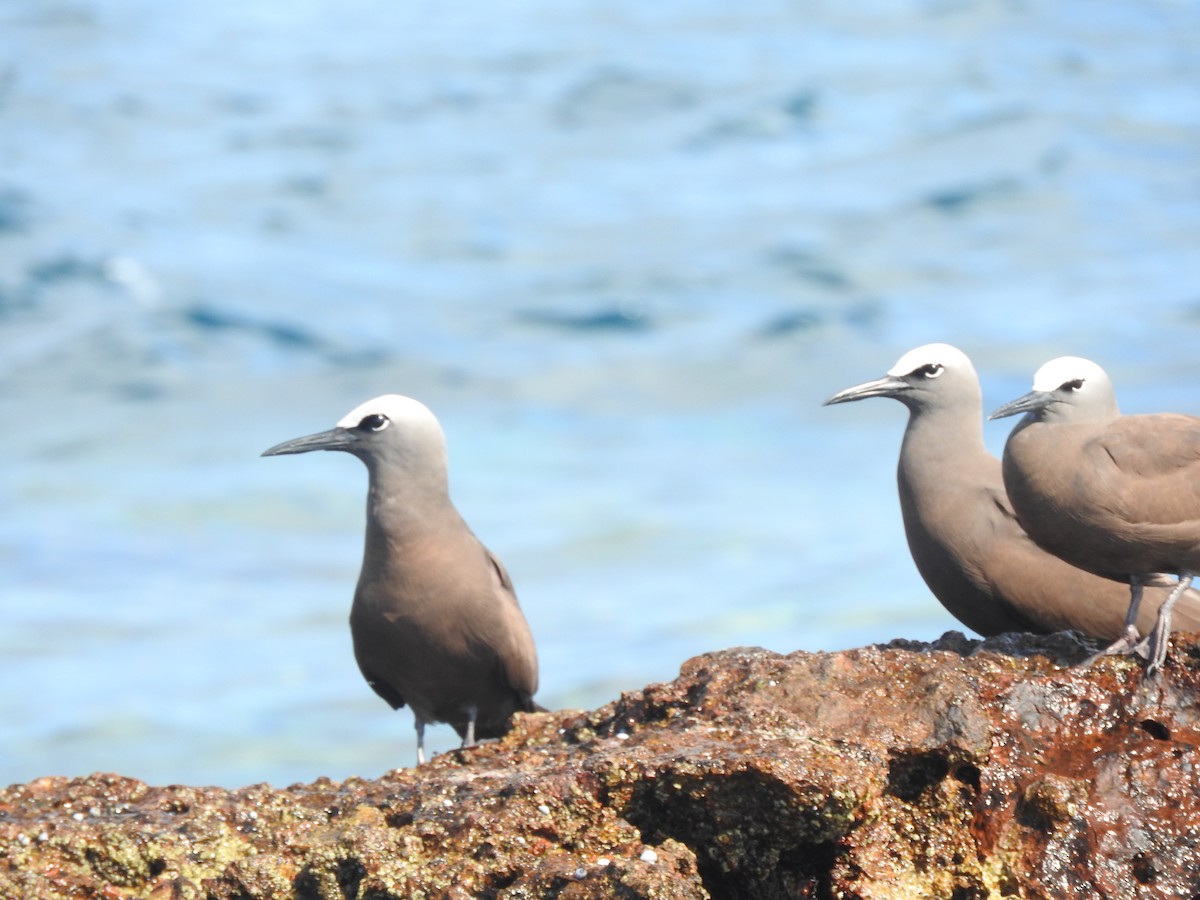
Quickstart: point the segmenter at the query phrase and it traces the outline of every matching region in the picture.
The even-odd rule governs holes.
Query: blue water
[[[833,391],[883,373],[905,349],[933,340],[955,342],[976,359],[989,409],[1027,390],[1032,370],[1055,354],[1089,355],[1110,370],[1126,411],[1200,411],[1200,13],[1194,2],[1025,3],[942,0],[864,3],[403,2],[326,0],[164,4],[150,0],[10,0],[0,3],[0,747],[0,783],[107,769],[158,783],[272,783],[378,773],[413,760],[411,715],[390,713],[359,678],[345,621],[359,562],[365,470],[339,454],[260,460],[267,445],[324,428],[371,395],[404,392],[431,405],[448,431],[454,499],[478,534],[508,564],[540,648],[543,704],[586,708],[675,673],[688,656],[737,644],[825,651],[898,637],[929,639],[954,626],[917,577],[903,541],[892,476],[905,411],[888,400],[821,409]],[[998,452],[1009,422],[985,428]],[[456,743],[445,726],[432,735],[436,750]]]

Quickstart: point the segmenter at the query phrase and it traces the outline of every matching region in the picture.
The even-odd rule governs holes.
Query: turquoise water
[[[977,361],[989,409],[1025,391],[1039,363],[1065,352],[1093,357],[1113,374],[1126,412],[1200,408],[1200,10],[1190,2],[1060,4],[1049,10],[1002,2],[822,3],[522,3],[248,2],[169,7],[148,1],[17,2],[0,4],[0,578],[0,783],[107,769],[151,781],[235,785],[376,774],[414,759],[410,713],[391,714],[358,677],[345,621],[359,561],[366,472],[348,456],[258,459],[268,445],[329,426],[360,401],[384,392],[410,393],[433,407],[448,433],[454,499],[477,533],[508,564],[540,648],[543,704],[586,708],[675,673],[689,655],[739,644],[826,651],[896,637],[931,638],[957,625],[928,594],[906,555],[892,477],[905,411],[890,401],[821,409],[831,392],[881,374],[908,348],[933,340],[957,343]],[[994,422],[984,432],[997,452],[1011,423]],[[431,736],[437,749],[455,744],[444,726]]]

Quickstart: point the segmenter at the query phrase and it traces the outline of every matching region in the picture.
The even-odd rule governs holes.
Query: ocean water
[[[0,783],[109,770],[157,783],[241,784],[374,775],[414,760],[411,714],[393,714],[360,680],[345,621],[360,559],[366,471],[339,453],[260,460],[266,446],[324,428],[376,393],[407,392],[433,407],[448,433],[453,497],[474,530],[506,562],[539,645],[543,704],[586,709],[675,674],[688,656],[736,645],[829,651],[899,637],[929,639],[957,625],[929,595],[907,556],[892,478],[905,412],[889,400],[822,409],[833,391],[882,374],[906,349],[932,340],[956,343],[977,362],[988,409],[1027,390],[1032,371],[1056,354],[1089,355],[1110,370],[1126,411],[1200,411],[1200,10],[1183,0],[1062,4],[958,0],[846,4],[814,2],[426,2],[249,0],[170,6],[148,0],[3,0],[0,12]],[[988,444],[998,453],[1011,422],[988,423]],[[457,743],[444,725],[430,735],[434,750]]]

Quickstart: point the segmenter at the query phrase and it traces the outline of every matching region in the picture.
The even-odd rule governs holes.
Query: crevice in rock
[[[941,751],[899,751],[894,753],[889,764],[887,787],[888,793],[910,804],[918,803],[923,795],[939,784],[950,774],[951,768],[945,753]],[[976,769],[976,786],[979,772]]]
[[[1151,885],[1155,883],[1157,876],[1152,855],[1139,851],[1132,859],[1132,869],[1135,880],[1144,885]]]
[[[1170,730],[1163,724],[1153,719],[1146,718],[1139,723],[1142,730],[1144,731],[1156,740],[1167,741],[1171,739]]]
[[[367,872],[359,860],[352,858],[345,858],[338,863],[336,873],[336,880],[346,900],[355,900],[359,892],[359,887]]]
[[[955,767],[951,773],[954,778],[961,783],[969,787],[977,794],[981,791],[981,773],[979,767],[971,763],[962,763]]]
[[[837,856],[836,839],[857,825],[853,812],[854,800],[820,795],[805,796],[803,788],[791,785],[758,770],[743,768],[734,772],[661,771],[637,784],[623,815],[652,843],[671,838],[689,847],[696,856],[700,879],[714,900],[774,900],[830,896],[831,870]]]

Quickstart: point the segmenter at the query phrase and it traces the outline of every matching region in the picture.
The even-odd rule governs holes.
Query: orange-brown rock
[[[376,779],[240,789],[153,787],[122,777],[48,778],[0,791],[0,898],[309,898],[720,898],[1170,898],[1200,894],[1200,660],[1190,635],[1178,636],[1162,676],[1142,682],[1139,665],[1109,658],[1087,669],[1073,668],[1090,650],[1070,635],[1008,635],[977,643],[951,632],[933,645],[904,642],[836,653],[780,655],[757,649],[728,650],[689,660],[676,681],[632,692],[596,712],[521,715],[507,738]]]

